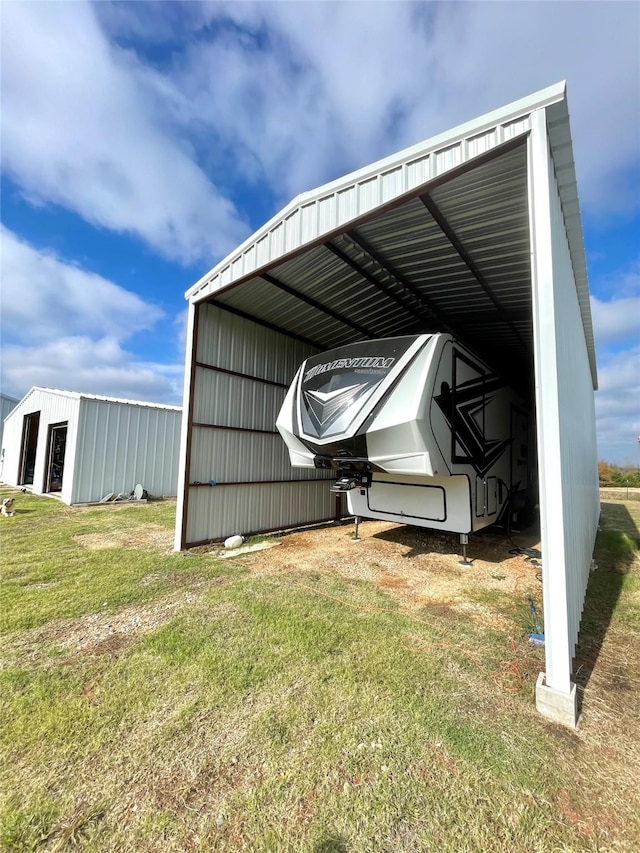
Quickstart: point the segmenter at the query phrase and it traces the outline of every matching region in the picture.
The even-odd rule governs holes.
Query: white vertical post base
[[[578,715],[576,684],[571,683],[571,688],[568,694],[546,685],[545,680],[545,673],[540,672],[536,684],[536,707],[539,713],[555,722],[571,728],[576,728]]]

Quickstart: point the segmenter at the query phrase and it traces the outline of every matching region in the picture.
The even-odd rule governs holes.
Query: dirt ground
[[[245,546],[237,551],[225,551],[220,544],[197,547],[194,552],[232,559],[257,576],[295,573],[312,576],[330,573],[345,579],[366,580],[378,586],[394,599],[402,609],[414,613],[426,605],[438,605],[482,625],[511,635],[516,625],[496,608],[469,601],[468,589],[473,588],[523,597],[530,592],[540,613],[542,609],[541,569],[539,563],[521,554],[509,553],[514,547],[539,548],[539,535],[535,529],[513,534],[510,539],[505,532],[495,529],[473,535],[467,550],[468,565],[461,567],[462,552],[456,537],[382,521],[366,520],[360,523],[358,541],[354,537],[355,525],[349,522],[288,532]],[[163,579],[175,582],[175,592],[164,602],[150,606],[138,605],[123,608],[119,613],[97,613],[44,629],[49,640],[52,634],[66,647],[99,652],[102,648],[154,629],[201,595],[203,582],[180,573]],[[89,550],[130,547],[171,552],[173,535],[158,525],[151,524],[131,531],[84,534],[74,537],[78,544]],[[151,576],[142,583],[153,581]]]
[[[330,572],[348,579],[366,580],[382,588],[405,609],[413,610],[438,603],[458,611],[476,622],[502,630],[511,628],[511,622],[493,609],[469,601],[466,591],[472,587],[509,594],[525,594],[530,590],[537,606],[541,600],[540,564],[522,555],[508,553],[516,547],[540,548],[539,537],[535,530],[509,536],[504,532],[493,530],[474,535],[467,549],[468,566],[459,566],[463,552],[454,537],[383,521],[366,520],[360,523],[358,540],[354,539],[354,524],[342,524],[288,533],[280,537],[278,546],[255,553],[238,555],[238,559],[255,574],[275,574],[294,571],[311,575]]]

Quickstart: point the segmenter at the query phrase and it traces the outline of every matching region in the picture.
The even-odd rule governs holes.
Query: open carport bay
[[[325,470],[292,468],[274,425],[288,386],[302,360],[336,346],[388,336],[446,331],[461,339],[528,400],[532,425],[530,474],[538,476],[546,631],[545,664],[535,695],[538,709],[553,720],[575,727],[577,715],[576,688],[572,667],[599,516],[594,394],[597,381],[588,287],[566,88],[560,83],[297,197],[190,289],[182,437],[175,545],[177,550],[238,533],[252,533],[332,519],[336,511]]]

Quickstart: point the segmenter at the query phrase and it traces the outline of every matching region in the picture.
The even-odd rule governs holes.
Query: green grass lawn
[[[527,644],[525,633],[512,637],[438,610],[411,615],[372,583],[346,579],[334,573],[257,575],[247,561],[221,560],[199,549],[186,556],[170,551],[175,505],[168,501],[144,505],[74,509],[48,499],[18,495],[16,518],[2,519],[2,793],[0,847],[12,851],[337,851],[633,851],[640,847],[636,769],[640,767],[633,693],[609,684],[611,658],[636,694],[640,676],[638,608],[638,518],[622,531],[615,523],[616,511],[604,514],[598,562],[588,597],[578,658],[592,675],[583,685],[583,722],[576,733],[552,725],[535,713],[533,693],[544,652]],[[521,598],[499,594],[495,607],[518,623],[524,611]],[[491,596],[475,589],[475,600],[489,605]],[[604,625],[601,596],[612,605]]]

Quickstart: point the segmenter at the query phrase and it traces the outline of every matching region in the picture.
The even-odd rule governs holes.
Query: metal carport
[[[565,86],[563,82],[298,197],[190,289],[181,461],[175,546],[179,549],[236,533],[278,528],[330,518],[333,510],[325,473],[293,470],[274,424],[278,409],[300,360],[319,351],[362,339],[441,330],[454,332],[535,404],[546,634],[546,670],[537,685],[537,707],[551,718],[574,725],[577,711],[571,668],[599,515],[594,406],[596,371],[587,279]]]

